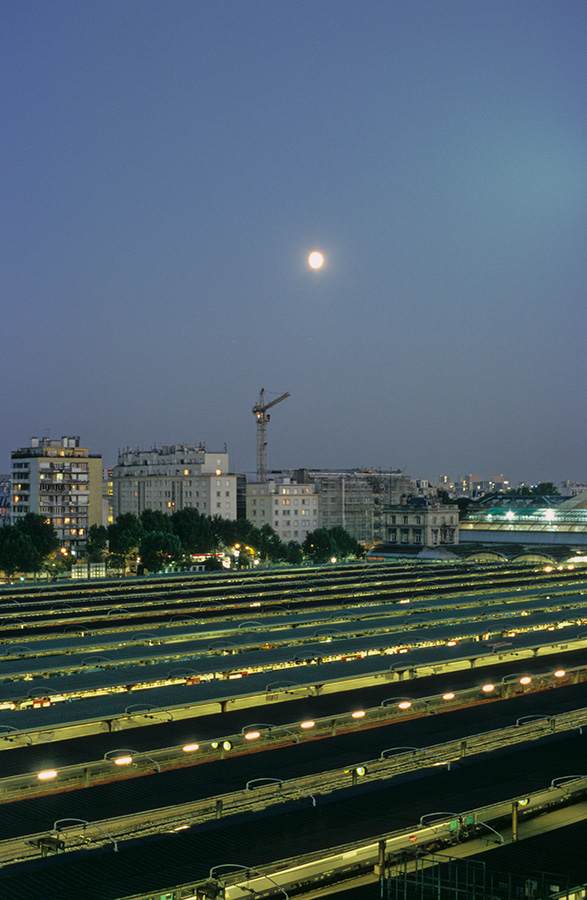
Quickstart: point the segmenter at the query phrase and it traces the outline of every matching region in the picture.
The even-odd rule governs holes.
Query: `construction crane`
[[[252,411],[256,418],[257,422],[257,483],[265,483],[267,479],[267,427],[270,417],[267,411],[272,407],[289,397],[291,393],[287,392],[267,403],[265,401],[265,392],[262,387],[257,404],[253,407]]]

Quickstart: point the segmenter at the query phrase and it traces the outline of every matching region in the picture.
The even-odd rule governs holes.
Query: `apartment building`
[[[307,534],[319,527],[319,511],[320,499],[314,483],[300,484],[287,476],[272,479],[265,483],[246,483],[246,517],[258,528],[268,523],[284,542],[295,541],[302,544]]]
[[[81,549],[86,542],[89,526],[102,523],[102,461],[100,455],[90,454],[88,448],[80,446],[80,437],[65,437],[58,439],[32,437],[30,446],[12,452],[12,499],[11,520],[13,524],[30,512],[42,515],[52,524],[63,546],[73,550]]]
[[[218,515],[227,519],[237,519],[237,476],[229,473],[229,456],[226,448],[220,452],[208,452],[204,443],[197,446],[189,446],[185,444],[168,445],[147,450],[126,448],[119,453],[117,465],[112,469],[112,510],[114,518],[129,512],[139,515],[146,509],[159,510],[170,515],[185,508],[194,508],[206,516]]]

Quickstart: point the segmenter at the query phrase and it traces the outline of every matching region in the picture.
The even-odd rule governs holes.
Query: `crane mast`
[[[275,399],[267,403],[265,401],[265,392],[262,387],[257,404],[253,407],[252,411],[256,418],[257,424],[257,483],[265,483],[267,480],[267,425],[270,419],[270,415],[266,411],[291,395],[288,391]]]

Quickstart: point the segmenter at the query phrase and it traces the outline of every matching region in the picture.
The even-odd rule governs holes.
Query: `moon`
[[[308,263],[311,268],[315,270],[320,269],[324,265],[325,259],[323,254],[319,251],[314,250],[310,253],[308,257]]]

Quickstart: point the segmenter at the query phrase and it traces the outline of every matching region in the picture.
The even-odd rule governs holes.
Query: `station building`
[[[549,503],[543,502],[539,505],[535,499],[529,498],[527,502],[509,503],[505,501],[498,504],[468,510],[466,516],[460,523],[461,543],[466,544],[482,544],[488,548],[498,545],[504,547],[521,545],[547,554],[552,550],[561,549],[569,559],[587,556],[587,491],[560,503]],[[553,558],[561,553],[553,553]]]

